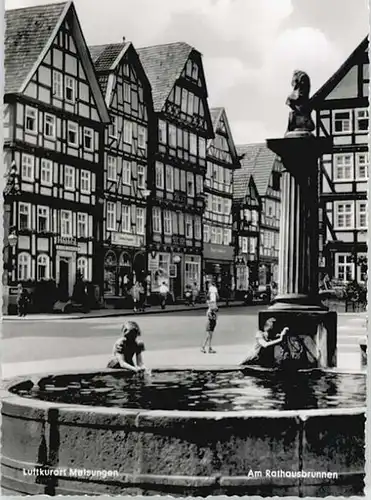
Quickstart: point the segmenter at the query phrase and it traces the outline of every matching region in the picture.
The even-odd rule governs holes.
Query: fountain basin
[[[364,484],[365,407],[320,409],[271,410],[263,409],[211,411],[148,409],[93,406],[21,397],[15,393],[20,384],[27,384],[27,378],[9,383],[2,405],[2,494],[54,495],[93,494],[158,494],[203,496],[225,494],[272,496],[277,495],[305,496],[362,495]],[[27,474],[34,468],[42,469],[46,474]],[[223,368],[212,373],[234,372],[231,368]],[[50,377],[42,377],[38,384],[50,383]],[[52,391],[55,399],[64,391]],[[112,371],[101,373],[102,377],[110,376]],[[211,372],[208,367],[198,372]],[[319,477],[309,477],[315,472]]]

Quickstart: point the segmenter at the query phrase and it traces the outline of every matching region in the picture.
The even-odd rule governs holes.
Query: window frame
[[[19,282],[25,281],[29,281],[31,278],[31,268],[32,262],[31,255],[29,252],[23,251],[18,254],[17,259],[17,277]],[[20,270],[21,258],[24,256],[28,257],[27,258],[27,272],[25,276],[21,276]]]
[[[145,172],[145,166],[140,164],[137,164],[137,187],[143,189],[145,188],[146,179]],[[139,175],[139,168],[141,172],[141,175]],[[139,182],[139,179],[142,179],[142,182]]]
[[[20,231],[27,230],[25,231],[31,230],[32,226],[31,221],[31,204],[29,203],[23,202],[19,202],[18,209],[18,223]],[[25,227],[21,227],[21,215],[27,215],[27,224]],[[21,213],[21,207],[26,207],[27,209],[27,213]]]
[[[138,125],[138,148],[146,150],[147,134],[147,128],[142,125]]]
[[[136,207],[136,233],[139,235],[144,235],[145,233],[145,208],[141,207]],[[139,225],[138,221],[142,221],[141,222]],[[139,216],[139,214],[142,214],[142,216]]]
[[[38,131],[38,109],[34,107],[27,105],[25,107],[25,123],[24,121],[25,132],[30,134],[37,135]],[[30,118],[29,113],[30,111],[36,115],[33,117],[34,123],[34,128],[30,130],[27,126],[27,118]]]
[[[107,180],[113,182],[117,182],[117,157],[111,155],[107,155]],[[110,160],[114,160],[113,163],[110,164]],[[110,175],[110,173],[112,174],[114,171],[114,176],[112,175]]]
[[[339,182],[350,182],[354,180],[354,157],[352,153],[338,153],[333,155],[334,161],[334,181]],[[343,176],[341,177],[337,174],[339,174],[339,168],[342,168],[344,173],[347,167],[351,168],[350,169],[350,177],[347,177]],[[341,159],[346,160],[344,159],[348,157],[350,158],[350,162],[349,164],[345,164],[345,163],[339,165],[338,161]]]
[[[106,206],[106,230],[109,231],[117,231],[117,208],[116,203],[111,201],[107,201]],[[109,214],[111,214],[113,219],[113,225],[110,225],[107,223],[111,222],[109,216]],[[109,210],[109,206],[113,208],[113,210]]]
[[[52,73],[52,77],[53,81],[52,82],[52,97],[61,100],[63,99],[64,93],[63,73],[60,71],[54,69]],[[58,96],[55,92],[55,90],[59,87],[59,91]],[[57,78],[56,77],[58,74],[58,82],[56,82]]]
[[[49,232],[50,228],[50,207],[43,205],[39,205],[38,204],[36,213],[37,215],[37,231],[40,233],[44,233]],[[45,229],[40,228],[40,222],[39,224],[40,217],[41,216],[46,219]],[[41,215],[40,210],[45,211],[45,216]]]
[[[48,280],[50,277],[50,258],[48,254],[44,253],[40,253],[37,257],[36,262],[37,281]],[[46,266],[42,265],[43,268],[44,266],[46,271],[44,277],[40,277],[40,275],[39,270],[41,265],[40,261],[41,259],[45,259],[45,265]]]
[[[335,252],[334,267],[334,272],[335,278],[341,282],[345,283],[349,282],[353,280],[355,276],[355,264],[350,253],[337,252],[336,254]],[[339,268],[340,266],[344,266],[344,279],[339,278]],[[349,280],[345,278],[347,278],[347,273],[346,268],[351,269],[351,276]],[[343,257],[345,258],[345,262],[341,263],[339,261],[339,257]],[[347,258],[351,258],[349,262],[347,262]]]
[[[44,185],[45,186],[52,186],[53,184],[53,161],[46,158],[41,158],[40,165],[40,184]],[[47,181],[43,180],[42,175],[43,172],[49,172],[50,177],[50,181]],[[46,165],[48,165],[48,168],[45,168]]]
[[[172,212],[169,210],[165,209],[164,212],[164,234],[167,235],[172,235]]]
[[[343,110],[334,110],[332,116],[332,129],[333,135],[348,135],[352,133],[353,131],[353,121],[352,110],[350,109],[345,109]],[[347,131],[341,130],[343,131],[336,131],[336,122],[339,120],[336,120],[336,115],[340,113],[348,113],[349,115],[349,130]],[[346,119],[342,119],[342,123],[344,120]]]
[[[131,206],[128,204],[122,204],[121,209],[121,224],[122,232],[125,233],[131,233],[132,224],[131,223]],[[124,219],[127,223],[124,228]],[[125,209],[126,213],[123,213]]]
[[[70,75],[65,75],[64,86],[64,98],[67,103],[71,104],[75,104],[76,102],[76,93],[77,87],[76,83],[76,78]],[[68,92],[67,91],[68,89],[72,91],[72,97],[70,100],[67,96]],[[69,83],[73,84],[70,87]]]
[[[76,168],[69,165],[64,165],[64,189],[70,191],[74,191],[76,188]],[[67,182],[68,178],[72,179],[72,182],[70,186]]]
[[[156,161],[155,166],[155,185],[156,189],[164,189],[164,165],[162,162]],[[161,182],[159,183],[158,181],[160,180]],[[161,175],[158,174],[161,172]]]
[[[356,229],[361,230],[367,230],[368,228],[368,207],[367,200],[356,200]],[[360,224],[360,218],[361,214],[365,216],[365,225]],[[365,211],[363,212],[360,211],[360,207],[361,205],[365,205]]]
[[[33,182],[34,182],[35,178],[35,158],[33,155],[26,153],[22,153],[21,162],[21,177],[22,181]],[[31,164],[24,165],[24,161],[25,159],[31,159]],[[25,171],[25,169],[30,170],[31,174],[30,176],[26,175],[24,175]]]
[[[68,120],[67,127],[67,143],[69,146],[73,146],[78,147],[79,143],[79,126],[77,122],[72,121]],[[75,133],[76,141],[71,143],[69,135],[70,132],[74,132]],[[76,127],[76,128],[74,131],[73,128]]]
[[[80,190],[81,194],[91,194],[91,173],[89,170],[81,169],[80,174]],[[87,187],[85,190],[84,184],[87,183]],[[88,174],[86,175],[85,175],[85,179],[83,174]]]
[[[355,180],[358,181],[368,181],[369,177],[369,153],[370,152],[367,151],[363,152],[356,152],[355,157],[355,167],[356,165],[355,172]],[[366,177],[361,177],[359,174],[361,165],[363,166],[364,164],[365,168]],[[361,156],[365,156],[367,160],[368,161],[363,164],[359,163],[359,159]]]
[[[122,184],[124,185],[131,186],[132,170],[132,164],[130,160],[123,159],[122,166]]]
[[[337,201],[335,202],[334,203],[334,229],[337,230],[353,230],[355,229],[354,225],[354,202],[352,201]],[[338,224],[339,220],[338,218],[339,216],[339,207],[344,206],[346,205],[350,205],[351,207],[351,211],[349,212],[344,212],[344,220],[346,223],[346,217],[347,215],[351,215],[352,223],[349,227],[345,225],[343,226]]]
[[[89,152],[93,152],[94,150],[94,131],[92,128],[88,127],[84,127],[83,132],[83,140],[84,150]],[[91,142],[90,141],[91,146],[89,148],[86,144],[86,138],[89,137]]]
[[[369,129],[369,112],[368,108],[358,108],[356,109],[355,110],[355,124],[354,131],[357,133],[368,133]],[[362,129],[359,127],[359,123],[361,120],[365,120],[366,118],[368,124],[367,129]],[[365,118],[366,117],[360,118],[358,115],[362,113],[364,113],[368,116]]]
[[[77,238],[80,239],[84,239],[88,238],[89,228],[89,223],[88,214],[85,212],[77,212],[76,222],[77,228]],[[83,234],[81,233],[80,228],[82,225],[84,228]]]
[[[155,233],[161,233],[162,231],[161,208],[160,210],[160,207],[155,206],[157,207],[153,207],[152,215],[153,231]],[[155,222],[156,220],[156,224]]]
[[[55,140],[56,138],[56,116],[50,113],[44,113],[44,137],[50,140]],[[53,122],[52,124],[53,134],[51,135],[47,135],[46,128],[47,124],[47,120],[48,118],[52,118]]]
[[[63,209],[60,212],[60,231],[61,237],[65,237],[69,238],[73,237],[73,218],[72,211]],[[69,222],[70,228],[69,234],[65,233],[63,229],[63,222],[65,221]],[[64,219],[63,215],[68,215],[69,217]]]
[[[111,115],[111,123],[109,123],[108,128],[108,137],[112,139],[117,139],[118,137],[118,119],[117,115]]]

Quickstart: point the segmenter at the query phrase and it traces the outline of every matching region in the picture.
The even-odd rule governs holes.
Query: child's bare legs
[[[206,348],[208,345],[208,352],[211,353],[215,353],[216,351],[212,349],[211,343],[212,343],[213,332],[207,331],[203,345],[201,349],[202,352],[206,353]]]

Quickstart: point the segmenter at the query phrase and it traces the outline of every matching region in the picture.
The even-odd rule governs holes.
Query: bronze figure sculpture
[[[311,116],[311,112],[309,103],[310,83],[309,76],[304,72],[300,70],[295,70],[292,79],[292,85],[293,89],[291,94],[287,97],[286,104],[291,108],[287,132],[288,133],[310,134],[314,130],[315,126]]]

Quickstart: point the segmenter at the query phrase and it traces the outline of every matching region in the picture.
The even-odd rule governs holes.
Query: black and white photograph
[[[369,0],[5,0],[4,19],[2,211],[1,496],[163,496],[178,497],[239,496],[313,498],[367,496],[371,483],[366,474],[368,223],[369,135]]]

